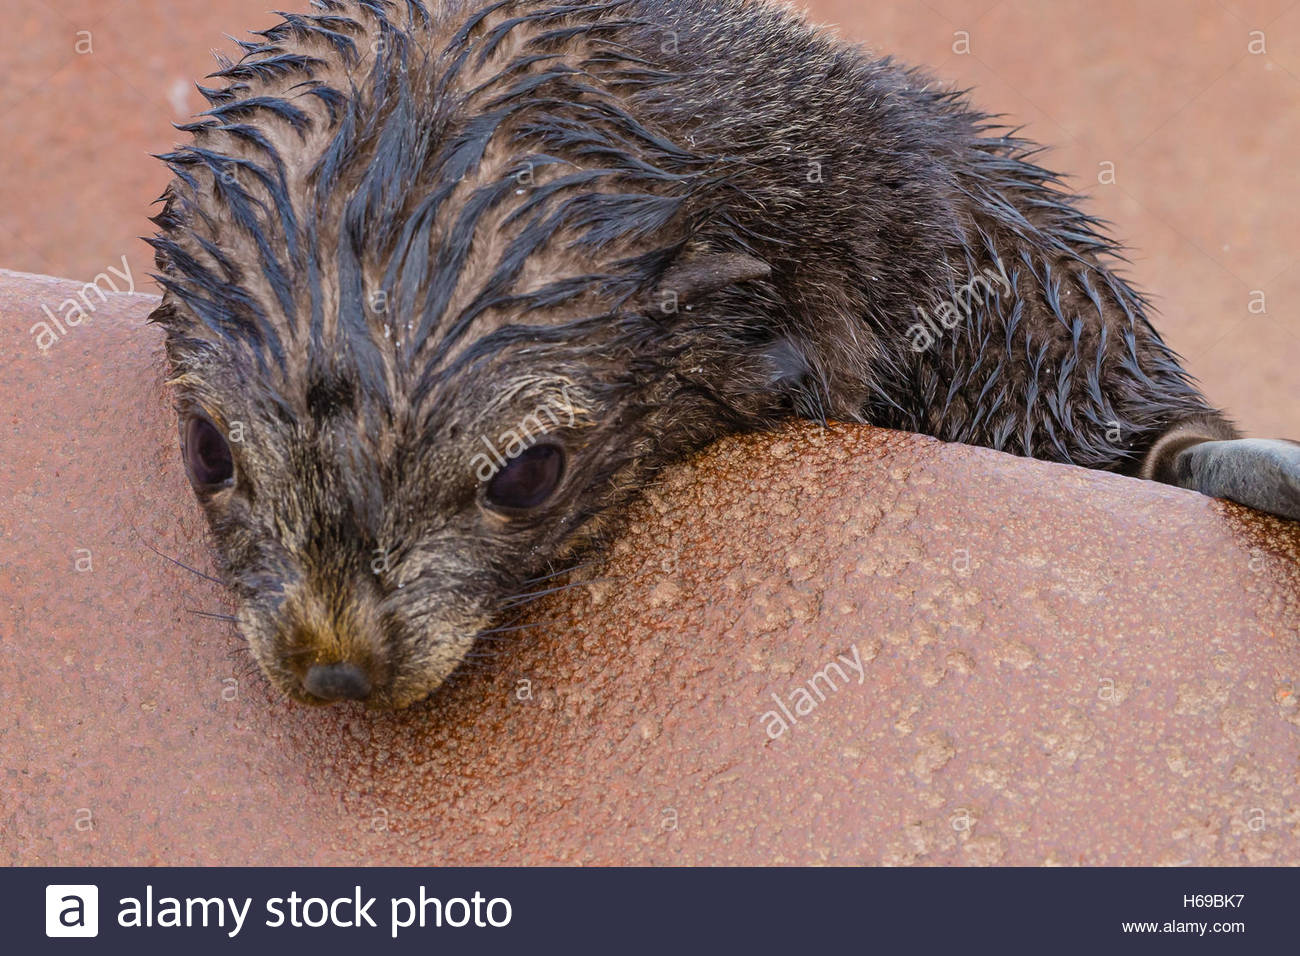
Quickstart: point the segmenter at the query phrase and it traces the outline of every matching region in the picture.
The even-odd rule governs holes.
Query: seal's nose
[[[362,700],[369,696],[371,689],[371,681],[365,672],[356,665],[344,662],[329,664],[317,664],[310,667],[303,681],[303,686],[306,691],[314,696],[328,701],[347,700]]]

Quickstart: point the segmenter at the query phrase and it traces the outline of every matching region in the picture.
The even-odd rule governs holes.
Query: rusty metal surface
[[[733,440],[670,472],[637,508],[608,563],[534,613],[543,625],[424,705],[398,714],[301,709],[276,698],[246,658],[230,625],[188,613],[229,611],[223,590],[158,558],[148,544],[198,568],[208,568],[200,517],[179,465],[148,296],[114,296],[42,354],[29,328],[80,284],[0,272],[3,435],[0,477],[0,863],[781,863],[1060,864],[1300,863],[1300,527],[1174,489],[868,428],[793,427],[777,435]]]

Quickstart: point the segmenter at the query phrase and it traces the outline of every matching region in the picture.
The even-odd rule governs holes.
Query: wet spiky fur
[[[839,42],[779,8],[736,0],[613,0],[609,2],[320,0],[313,15],[287,15],[201,89],[212,107],[186,129],[194,140],[163,157],[175,173],[154,240],[165,298],[155,317],[164,327],[182,415],[199,408],[226,432],[239,425],[236,487],[202,496],[254,655],[280,687],[297,695],[303,662],[359,658],[376,674],[375,703],[401,705],[434,690],[524,581],[585,544],[658,467],[731,431],[764,427],[791,415],[871,422],[1021,454],[1136,475],[1152,443],[1177,424],[1226,439],[1232,428],[1208,406],[1147,320],[1148,305],[1114,270],[1116,247],[1021,141],[927,78]],[[583,414],[556,435],[570,453],[562,489],[535,515],[503,517],[484,507],[470,461],[482,442],[527,414],[563,381]],[[917,348],[919,321],[965,294],[966,317]],[[995,271],[1006,283],[964,292],[971,277]]]

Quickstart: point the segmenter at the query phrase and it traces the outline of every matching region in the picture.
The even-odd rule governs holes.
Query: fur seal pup
[[[404,706],[434,691],[508,607],[588,544],[658,468],[724,435],[800,416],[880,425],[1178,485],[1300,518],[1300,445],[1243,438],[1201,394],[1148,321],[1149,305],[1114,269],[1117,247],[1021,141],[924,76],[829,37],[782,8],[737,0],[316,0],[314,14],[286,14],[200,89],[212,107],[183,129],[193,140],[162,157],[174,172],[153,242],[165,296],[153,319],[165,329],[186,468],[208,520],[251,652],[274,683],[299,701]]]

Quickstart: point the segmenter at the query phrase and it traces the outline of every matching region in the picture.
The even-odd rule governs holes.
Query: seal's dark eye
[[[214,424],[205,417],[196,415],[189,418],[185,431],[185,461],[192,479],[198,485],[207,487],[225,484],[233,478],[234,468],[231,450],[226,440]]]
[[[508,461],[488,482],[485,495],[489,504],[504,509],[529,509],[541,504],[555,491],[564,470],[565,454],[558,445],[547,443],[533,445]]]

